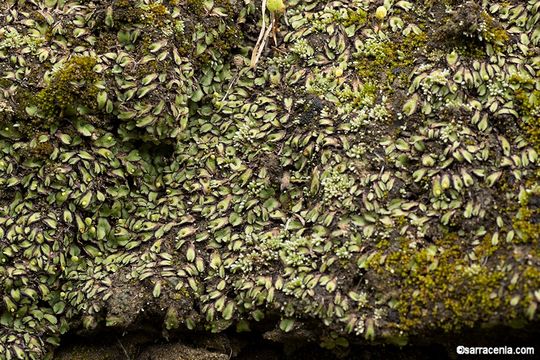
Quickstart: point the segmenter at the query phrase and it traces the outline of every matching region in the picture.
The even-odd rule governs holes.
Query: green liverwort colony
[[[249,323],[269,321],[279,332],[311,331],[325,349],[344,349],[351,343],[374,341],[404,344],[409,336],[431,330],[455,331],[480,324],[515,324],[539,320],[540,286],[540,167],[540,0],[521,1],[269,0],[266,7],[276,16],[275,37],[262,52],[255,69],[249,61],[262,23],[262,0],[3,0],[0,7],[0,359],[49,359],[66,332],[107,326],[123,329],[150,316],[163,320],[163,331],[249,329]]]

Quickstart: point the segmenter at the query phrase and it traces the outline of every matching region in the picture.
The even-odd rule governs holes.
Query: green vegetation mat
[[[453,332],[479,325],[519,325],[539,320],[540,284],[540,165],[540,1],[461,1],[289,0],[283,13],[275,0],[270,5],[275,26],[255,68],[249,64],[262,24],[262,0],[3,0],[0,9],[0,359],[49,359],[66,332],[103,327],[126,329],[149,315],[162,326],[164,335],[188,329],[218,333],[225,330],[250,331],[257,323],[272,320],[278,334],[309,332],[323,348],[337,350],[362,342],[405,344],[410,336],[437,331]]]

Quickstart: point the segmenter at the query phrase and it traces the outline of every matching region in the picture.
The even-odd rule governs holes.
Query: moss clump
[[[365,41],[359,51],[354,54],[356,59],[355,64],[357,72],[361,79],[366,80],[370,80],[374,83],[380,83],[391,88],[395,86],[394,82],[405,83],[410,70],[414,64],[416,58],[414,49],[423,49],[427,42],[427,34],[423,32],[419,34],[412,33],[407,36],[402,37],[401,41],[391,41],[387,39],[370,38]]]
[[[463,252],[464,246],[457,235],[451,234],[422,249],[417,249],[409,242],[403,243],[400,250],[390,252],[385,258],[379,254],[373,257],[370,264],[383,278],[386,274],[388,283],[400,287],[397,309],[400,315],[398,327],[404,330],[412,328],[439,328],[449,331],[472,326],[481,321],[511,321],[520,317],[519,308],[511,299],[517,294],[523,294],[528,289],[521,289],[520,284],[513,283],[513,288],[506,287],[511,283],[514,272],[509,273],[504,270],[505,257],[496,245],[491,244],[492,235],[486,235],[482,241],[467,254]],[[529,264],[516,269],[518,274],[533,270]],[[476,262],[471,262],[470,257],[483,260]],[[487,266],[488,259],[494,262]]]
[[[487,43],[492,44],[499,48],[503,46],[510,38],[510,37],[507,31],[485,11],[483,11],[481,16],[483,21],[483,24],[481,34],[483,38]]]
[[[536,116],[538,117],[533,117],[529,119],[526,123],[525,128],[525,130],[528,136],[529,140],[535,147],[537,151],[540,151],[540,116]]]
[[[540,151],[540,91],[535,89],[535,80],[528,76],[522,76],[519,74],[514,74],[509,79],[509,83],[516,89],[514,94],[517,104],[517,108],[522,120],[520,123],[531,144],[535,147],[537,151]]]
[[[525,317],[537,321],[540,283],[538,238],[538,155],[527,142],[524,128],[532,127],[539,114],[536,75],[540,68],[521,20],[499,13],[487,3],[447,1],[428,9],[420,2],[395,2],[379,20],[374,17],[380,2],[291,2],[274,40],[271,33],[256,70],[248,65],[261,23],[260,3],[225,0],[70,1],[74,6],[51,6],[54,1],[0,2],[0,9],[19,19],[0,18],[5,28],[15,27],[21,36],[49,33],[51,41],[32,52],[22,46],[0,57],[0,110],[0,238],[1,328],[0,347],[13,358],[42,358],[68,329],[133,328],[150,319],[164,319],[164,336],[180,334],[187,330],[220,332],[237,323],[273,334],[322,340],[324,348],[345,349],[346,342],[422,336],[427,329],[453,330],[480,322],[502,323]],[[437,40],[442,19],[455,16],[448,11],[462,7],[445,29],[456,38]],[[475,61],[452,50],[468,43],[485,58]],[[522,41],[499,51],[490,42],[505,42],[503,28]],[[533,19],[537,9],[515,6],[516,17]],[[42,11],[38,25],[31,11]],[[494,20],[481,18],[485,7]]]
[[[537,220],[540,216],[540,209],[532,209],[528,207],[521,207],[517,213],[515,217],[513,222],[513,226],[517,233],[517,237],[516,241],[526,243],[538,244],[538,237],[540,233],[540,223],[534,221],[535,217]]]
[[[215,40],[214,45],[218,51],[223,53],[227,53],[233,48],[238,47],[242,43],[243,39],[243,34],[238,27],[233,26],[229,26],[221,33],[221,37]]]
[[[368,20],[368,16],[367,12],[362,9],[357,9],[359,10],[354,11],[350,9],[347,9],[347,16],[345,19],[341,18],[334,19],[338,22],[342,22],[340,23],[347,27],[352,25],[356,25],[360,27],[364,26],[367,22]]]
[[[78,106],[82,106],[94,108],[96,99],[97,91],[95,83],[100,78],[93,69],[97,62],[96,58],[85,56],[77,56],[68,60],[60,70],[54,74],[49,84],[36,95],[36,104],[42,117],[48,120],[55,120],[70,115],[74,115]]]
[[[145,23],[150,24],[157,27],[162,27],[166,24],[166,20],[167,20],[170,13],[167,7],[160,3],[152,3],[147,5],[143,5],[139,8],[142,10],[141,18]]]

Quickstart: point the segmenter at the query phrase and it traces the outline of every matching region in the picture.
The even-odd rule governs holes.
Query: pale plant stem
[[[266,13],[266,6],[267,0],[262,0],[262,25],[261,30],[259,34],[259,36],[254,48],[253,51],[251,59],[251,68],[255,68],[261,53],[260,48],[264,49],[265,41],[265,40],[267,36],[265,16],[266,17],[265,11]]]
[[[272,21],[271,26],[268,27],[264,35],[263,40],[259,48],[257,51],[254,64],[252,62],[252,67],[254,68],[258,62],[263,52],[270,35],[272,28],[275,24],[275,19],[272,19]]]

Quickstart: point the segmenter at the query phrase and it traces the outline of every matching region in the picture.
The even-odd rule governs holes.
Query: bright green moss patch
[[[52,77],[48,85],[36,95],[36,104],[39,110],[39,115],[49,121],[57,121],[66,116],[72,116],[77,114],[77,107],[82,106],[92,108],[96,106],[96,101],[97,89],[94,83],[99,79],[99,75],[93,69],[97,62],[96,58],[84,56],[74,56],[67,61]]]
[[[483,24],[481,33],[486,42],[492,44],[501,49],[505,46],[505,45],[510,39],[509,33],[496,21],[485,10],[482,13]]]
[[[515,319],[524,317],[530,302],[516,300],[520,295],[528,293],[531,283],[521,278],[520,274],[539,286],[538,269],[531,265],[522,265],[510,263],[502,248],[492,245],[492,235],[486,235],[481,243],[464,252],[464,244],[457,235],[450,235],[422,249],[417,249],[409,242],[402,243],[401,250],[387,253],[384,260],[379,256],[373,257],[371,264],[384,279],[398,287],[397,308],[400,315],[400,320],[397,326],[401,329],[417,328],[455,330],[475,325],[481,322],[510,322]]]
[[[358,27],[362,27],[367,23],[368,19],[368,15],[366,11],[362,9],[358,9],[355,11],[349,9],[347,12],[347,17],[344,19],[340,17],[339,17],[334,20],[339,21],[341,21],[343,25],[347,27],[352,25],[356,25]]]
[[[521,207],[515,216],[513,223],[513,227],[517,233],[517,238],[522,242],[526,243],[530,243],[533,245],[538,246],[539,242],[540,232],[540,223],[537,221],[540,217],[540,212],[537,208]]]
[[[144,21],[153,26],[162,27],[165,23],[165,21],[170,13],[167,7],[161,3],[155,2],[157,3],[151,3],[147,5],[144,4],[139,7],[142,11],[141,16]]]
[[[367,80],[376,83],[380,86],[391,88],[402,85],[406,82],[406,79],[416,60],[415,52],[421,51],[427,42],[427,35],[422,32],[419,34],[412,33],[407,36],[404,36],[399,40],[373,36],[360,43],[357,52],[353,53],[354,65],[359,77],[365,81]]]
[[[512,85],[516,88],[515,92],[515,96],[518,107],[519,113],[522,117],[520,124],[528,137],[530,142],[534,145],[536,149],[540,151],[540,90],[535,88],[536,83],[534,79],[528,75],[524,76],[520,74],[514,74],[509,80]]]
[[[532,144],[534,144],[537,150],[540,151],[540,118],[538,115],[537,117],[533,117],[528,120],[526,127],[526,131],[529,138]]]

